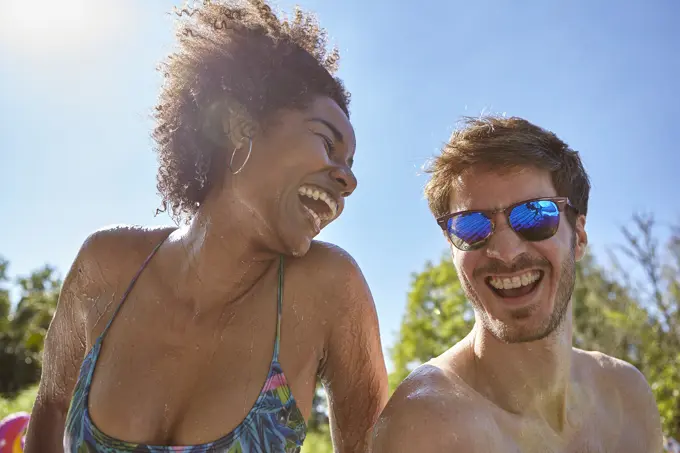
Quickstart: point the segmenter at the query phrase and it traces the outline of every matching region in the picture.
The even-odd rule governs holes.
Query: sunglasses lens
[[[528,241],[541,241],[550,238],[556,233],[559,226],[560,213],[558,207],[555,202],[547,200],[539,200],[524,203],[514,208],[510,213],[509,220],[511,227],[520,235]]]
[[[451,240],[456,247],[462,250],[470,250],[480,246],[489,237],[492,232],[492,225],[490,220],[480,212],[471,212],[452,217],[447,223],[447,230]]]

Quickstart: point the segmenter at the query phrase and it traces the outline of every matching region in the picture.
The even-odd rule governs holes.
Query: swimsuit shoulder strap
[[[109,320],[101,336],[102,338],[109,329],[124,303],[127,299],[133,288],[138,279],[151,260],[162,245],[166,240],[169,235],[162,240],[158,243],[147,257],[141,266],[137,271],[134,276],[127,288],[113,314]]]
[[[278,362],[280,344],[281,328],[282,311],[283,301],[283,291],[284,269],[284,258],[282,255],[279,260],[278,278],[277,301],[277,316],[276,335],[274,349],[274,356],[273,360]]]

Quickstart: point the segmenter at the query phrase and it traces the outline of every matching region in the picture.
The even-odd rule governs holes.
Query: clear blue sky
[[[362,268],[375,296],[385,347],[392,342],[402,316],[411,273],[420,270],[427,259],[439,259],[446,246],[421,193],[426,178],[419,169],[448,136],[460,115],[476,115],[483,111],[522,116],[552,130],[581,152],[593,183],[588,229],[596,254],[620,241],[619,227],[637,210],[651,211],[664,223],[680,220],[680,161],[678,146],[680,52],[679,3],[671,1],[630,2],[581,0],[566,2],[492,0],[399,2],[394,0],[358,1],[304,0],[301,5],[316,12],[342,53],[341,74],[353,96],[351,110],[358,141],[356,165],[359,187],[340,220],[323,232],[320,238],[341,245],[353,255]],[[11,261],[11,274],[25,274],[48,261],[65,274],[83,239],[94,229],[113,223],[170,224],[167,216],[153,217],[159,202],[155,187],[155,156],[152,151],[150,114],[161,81],[154,67],[172,46],[172,0],[42,1],[1,3],[0,38],[0,253]],[[287,10],[294,2],[282,1],[277,4]]]

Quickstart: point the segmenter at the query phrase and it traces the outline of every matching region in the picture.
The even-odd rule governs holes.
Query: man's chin
[[[542,331],[530,332],[526,332],[518,333],[513,335],[509,335],[505,340],[506,343],[511,344],[517,344],[534,342],[542,340],[550,336],[553,331],[546,329]]]
[[[496,339],[503,343],[510,344],[527,343],[541,340],[549,336],[555,331],[556,327],[549,323],[543,323],[540,325],[529,325],[519,320],[504,322],[497,321],[492,321],[486,328]]]

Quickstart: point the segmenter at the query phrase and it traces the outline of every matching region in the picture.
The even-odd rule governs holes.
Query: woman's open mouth
[[[321,230],[322,225],[325,226],[337,217],[338,207],[338,203],[329,193],[319,187],[308,185],[304,185],[298,188],[298,193],[301,204],[311,219],[317,231]]]

